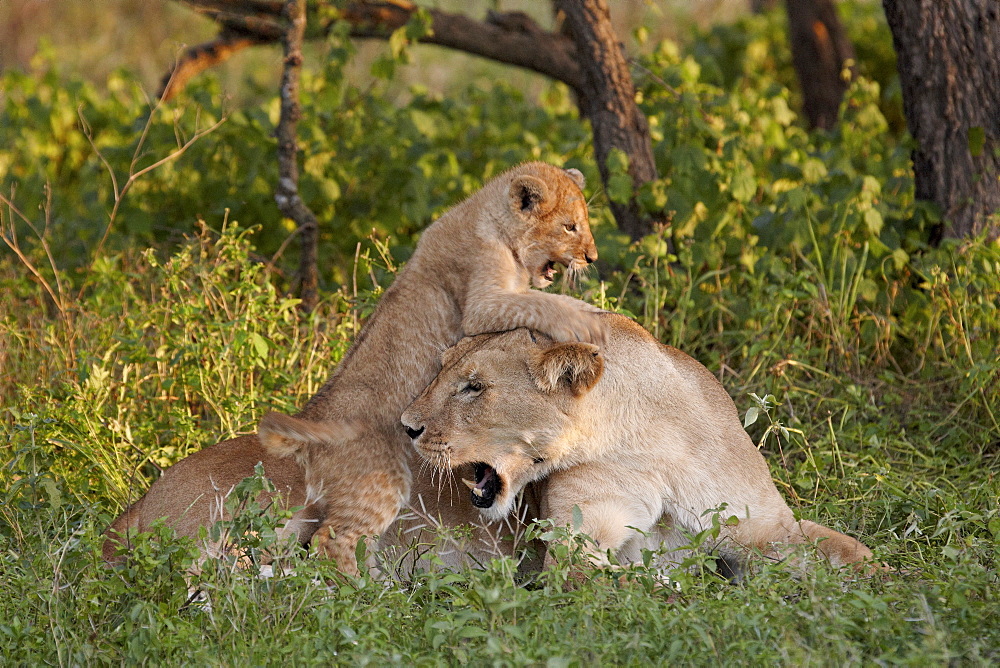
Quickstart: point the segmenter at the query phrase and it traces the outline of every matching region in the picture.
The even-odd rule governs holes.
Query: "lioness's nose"
[[[404,425],[406,433],[411,439],[416,440],[424,432],[425,428],[421,426],[417,429],[412,428],[408,426]]]
[[[588,264],[595,262],[598,258],[598,253],[596,247],[590,249],[585,252],[585,258]]]

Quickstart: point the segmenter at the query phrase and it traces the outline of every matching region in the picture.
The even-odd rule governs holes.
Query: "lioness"
[[[418,452],[440,471],[459,470],[470,490],[470,501],[489,520],[506,518],[521,491],[531,482],[546,478],[539,516],[570,525],[575,505],[583,513],[581,530],[597,542],[592,555],[601,560],[610,549],[621,563],[640,560],[642,548],[676,549],[690,541],[680,530],[693,534],[713,527],[713,510],[723,508],[719,552],[728,565],[740,564],[751,549],[779,557],[789,550],[785,546],[817,541],[819,549],[834,566],[871,559],[871,551],[855,539],[808,520],[797,521],[775,487],[765,461],[741,425],[734,402],[706,368],[681,351],[661,344],[641,327],[622,315],[601,314],[611,333],[602,348],[586,343],[558,343],[522,330],[467,338],[445,353],[441,373],[401,416]]]
[[[492,179],[479,191],[444,214],[425,230],[411,259],[383,297],[332,376],[295,418],[271,412],[262,419],[257,436],[246,436],[213,446],[176,465],[109,527],[105,556],[113,555],[125,532],[146,529],[155,519],[165,516],[181,535],[192,535],[221,515],[219,500],[261,460],[268,475],[283,466],[279,489],[290,494],[292,503],[308,506],[286,528],[303,540],[313,528],[312,543],[320,554],[334,560],[342,571],[356,574],[355,547],[360,537],[378,535],[391,523],[409,497],[411,478],[408,459],[412,449],[398,417],[440,369],[440,353],[463,336],[527,326],[561,341],[603,342],[604,327],[596,308],[569,297],[529,290],[550,285],[558,263],[574,273],[598,258],[590,228],[581,172],[536,162],[520,165]],[[279,458],[293,456],[304,469],[287,469],[289,462],[278,463]]]

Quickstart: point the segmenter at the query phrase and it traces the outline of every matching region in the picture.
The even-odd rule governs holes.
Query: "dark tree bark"
[[[284,10],[288,20],[287,31],[283,41],[284,51],[284,67],[280,90],[280,117],[276,132],[278,148],[279,178],[275,199],[281,212],[296,223],[301,245],[298,288],[303,310],[311,311],[316,306],[318,295],[317,251],[318,237],[318,225],[315,216],[298,195],[297,139],[297,124],[300,117],[298,94],[302,55],[301,51],[306,25],[305,0],[287,0]]]
[[[528,15],[516,12],[502,14],[491,12],[486,21],[476,21],[465,16],[429,8],[433,33],[421,40],[535,71],[567,84],[578,95],[582,115],[590,121],[594,134],[595,151],[603,180],[607,183],[606,157],[614,147],[626,152],[635,190],[657,177],[646,120],[634,102],[635,91],[622,49],[609,25],[607,0],[558,1],[574,37],[542,30]],[[218,40],[189,49],[164,81],[163,98],[179,92],[190,78],[249,45],[281,41],[286,31],[281,12],[282,2],[275,0],[181,0],[221,25]],[[352,25],[351,34],[356,37],[384,39],[409,20],[418,7],[407,0],[390,0],[381,2],[351,2],[341,7],[341,17]],[[627,205],[612,203],[612,210],[620,228],[635,240],[653,231],[655,219],[643,214],[634,197]],[[308,5],[311,26],[305,37],[322,35],[330,27],[315,10],[329,4],[324,0],[310,0]]]
[[[635,89],[622,48],[611,26],[609,9],[606,0],[556,0],[555,5],[564,14],[566,27],[573,37],[583,74],[583,86],[577,89],[580,107],[592,126],[596,158],[603,182],[608,183],[607,157],[613,149],[623,150],[629,159],[629,172],[633,182],[633,192],[657,176],[647,121],[635,102]],[[611,200],[610,205],[620,229],[636,239],[653,232],[654,220],[642,212],[634,195],[626,205]]]
[[[943,224],[932,232],[931,241],[936,244],[943,237],[958,238],[985,232],[994,239],[1000,236],[1000,104],[1000,2],[994,0],[883,0],[886,17],[893,35],[908,127],[918,146],[913,151],[916,198],[937,203],[943,215]]]
[[[778,5],[778,0],[750,0],[750,8],[753,13],[762,13],[773,9]]]
[[[789,26],[789,37],[793,61],[803,96],[803,110],[812,128],[832,129],[836,124],[840,104],[848,85],[842,75],[845,65],[856,58],[854,50],[838,17],[833,0],[785,0]]]

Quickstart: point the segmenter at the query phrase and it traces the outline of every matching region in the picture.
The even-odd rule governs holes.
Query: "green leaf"
[[[44,478],[41,482],[42,487],[45,489],[49,505],[54,509],[58,509],[62,503],[62,495],[55,481],[50,478]]]
[[[395,72],[396,66],[396,62],[392,57],[384,56],[375,59],[371,66],[371,73],[373,77],[386,80],[391,79]]]
[[[409,42],[406,28],[405,26],[394,31],[390,36],[388,42],[393,58],[400,60],[400,57]]]
[[[624,204],[628,203],[631,198],[632,194],[633,185],[631,177],[626,173],[615,173],[610,176],[607,186],[607,194],[609,199],[615,203]]]
[[[805,161],[802,166],[803,175],[806,181],[812,183],[817,183],[827,176],[828,172],[827,167],[822,160],[811,158]]]
[[[341,190],[337,181],[333,179],[324,179],[320,181],[319,190],[324,199],[329,203],[339,200],[341,196]]]
[[[610,174],[627,172],[629,165],[629,160],[627,154],[620,149],[615,148],[610,151],[606,159],[606,165]]]
[[[985,143],[985,131],[983,127],[979,126],[969,127],[967,133],[969,150],[973,157],[978,157],[982,154]]]
[[[579,530],[582,525],[583,521],[583,517],[581,509],[576,505],[574,505],[572,511],[572,527],[574,531]]]
[[[457,634],[458,637],[464,639],[470,639],[483,637],[487,635],[487,633],[484,629],[474,626],[467,625],[462,627]]]
[[[865,300],[871,302],[877,298],[879,290],[878,284],[870,278],[865,278],[860,281],[858,291],[860,296]]]
[[[884,222],[882,215],[877,209],[872,208],[865,211],[863,218],[867,229],[873,235],[877,235],[881,232]]]
[[[254,332],[251,336],[251,340],[257,353],[260,358],[266,358],[269,350],[268,342],[260,335]]]
[[[745,415],[744,422],[744,428],[748,427],[756,422],[758,418],[759,414],[759,410],[758,406],[751,406],[747,411]]]
[[[756,183],[752,169],[747,166],[737,169],[732,178],[730,184],[730,188],[733,198],[740,202],[744,203],[748,202],[755,196],[757,188]]]
[[[898,248],[892,252],[892,258],[894,265],[897,270],[901,269],[909,263],[910,258],[908,253],[904,249]]]
[[[410,41],[417,41],[425,37],[433,36],[433,18],[430,13],[426,8],[421,7],[412,13],[409,20],[405,26],[406,36]]]

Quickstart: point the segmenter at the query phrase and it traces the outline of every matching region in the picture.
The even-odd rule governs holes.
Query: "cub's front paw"
[[[607,325],[597,312],[574,310],[564,315],[559,323],[550,328],[549,335],[558,342],[581,342],[590,343],[601,347],[607,339],[608,331]]]

